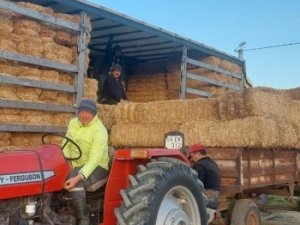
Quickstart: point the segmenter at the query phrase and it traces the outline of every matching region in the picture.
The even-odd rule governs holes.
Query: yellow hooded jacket
[[[86,125],[84,125],[79,121],[78,117],[74,118],[70,121],[66,135],[68,137],[75,141],[78,144],[82,151],[82,156],[77,160],[73,160],[71,161],[73,168],[82,167],[79,172],[87,179],[97,166],[100,166],[105,169],[108,169],[109,158],[108,155],[108,137],[107,130],[96,115],[91,122]],[[68,142],[63,151],[64,155],[67,157],[74,158],[78,156],[78,151],[76,147],[72,143]]]

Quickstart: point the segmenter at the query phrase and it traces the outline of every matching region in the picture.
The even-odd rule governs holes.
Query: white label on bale
[[[16,184],[33,182],[37,182],[42,181],[42,176],[41,172],[31,172],[27,173],[22,173],[14,174],[0,175],[0,186],[5,185]],[[43,171],[44,179],[47,179],[55,175],[53,171]]]
[[[183,137],[179,135],[169,135],[171,136],[167,136],[165,140],[165,148],[170,149],[179,149],[183,147]]]

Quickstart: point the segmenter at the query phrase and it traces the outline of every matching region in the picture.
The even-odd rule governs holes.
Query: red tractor
[[[114,225],[194,225],[207,225],[207,214],[205,206],[206,199],[202,193],[203,185],[197,178],[196,172],[190,168],[186,156],[176,148],[183,146],[183,136],[177,133],[168,133],[165,139],[166,146],[174,149],[122,149],[115,151],[108,179],[99,181],[88,190],[88,201],[90,208],[91,224]],[[75,225],[76,223],[72,202],[67,192],[63,189],[64,182],[70,169],[68,161],[62,153],[61,148],[57,145],[44,145],[12,151],[0,151],[0,225],[54,225],[58,224]]]

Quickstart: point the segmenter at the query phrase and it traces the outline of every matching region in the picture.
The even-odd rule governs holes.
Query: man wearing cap
[[[127,100],[127,96],[125,90],[124,84],[122,82],[120,78],[121,72],[121,67],[119,64],[115,64],[114,66],[113,64],[111,71],[111,75],[107,76],[107,77],[104,82],[103,91],[101,95],[101,103],[106,104],[117,104],[117,103],[122,101]]]
[[[82,155],[79,159],[70,161],[73,169],[70,173],[64,185],[64,188],[69,191],[74,203],[77,217],[79,225],[89,225],[89,209],[86,200],[86,188],[94,183],[107,177],[108,175],[108,165],[109,161],[108,152],[108,137],[107,130],[97,116],[97,109],[95,103],[89,99],[83,99],[78,108],[78,117],[71,119],[67,131],[66,136],[75,141],[82,151]],[[65,156],[71,158],[78,156],[78,150],[72,143],[68,142],[63,151]]]
[[[220,175],[220,171],[215,161],[210,158],[207,154],[206,149],[202,145],[198,144],[194,144],[190,146],[190,153],[189,157],[192,164],[192,168],[197,171],[199,180],[203,181],[204,188],[204,192],[208,199],[208,205],[207,203],[208,212],[210,215],[210,220],[212,220],[215,212],[218,206],[218,199],[220,191],[220,183],[221,179]]]

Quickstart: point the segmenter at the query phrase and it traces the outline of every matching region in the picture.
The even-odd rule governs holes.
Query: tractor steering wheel
[[[62,147],[61,146],[61,150],[63,150],[67,144],[69,142],[70,142],[77,148],[78,152],[78,156],[74,158],[65,157],[65,159],[70,160],[76,160],[80,158],[81,158],[82,154],[82,151],[78,144],[73,140],[70,138],[64,135],[63,135],[56,133],[47,133],[42,136],[42,143],[45,144],[46,144],[45,137],[48,136],[56,136],[60,137],[64,139],[66,139],[66,141]]]

